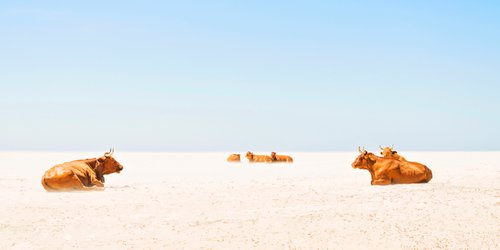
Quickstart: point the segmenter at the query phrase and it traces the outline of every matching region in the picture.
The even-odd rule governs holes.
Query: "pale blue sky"
[[[103,150],[111,146],[122,151],[342,151],[355,150],[358,144],[374,150],[380,144],[396,144],[400,150],[500,150],[500,3],[496,1],[272,1],[138,1],[1,1],[0,7],[0,150]]]

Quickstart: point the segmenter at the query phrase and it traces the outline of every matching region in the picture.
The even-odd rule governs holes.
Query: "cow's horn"
[[[361,148],[360,150],[360,146],[358,146],[358,152],[361,153],[362,153]]]
[[[381,145],[380,144],[379,147],[382,151],[383,149]]]
[[[107,157],[111,156],[114,152],[114,148],[110,148],[109,152],[106,152],[104,155]]]
[[[392,144],[391,149],[392,151],[394,148],[394,144]]]

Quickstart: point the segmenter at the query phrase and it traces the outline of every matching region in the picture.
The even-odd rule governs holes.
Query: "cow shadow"
[[[105,186],[105,189],[135,189],[135,188],[129,185],[112,185],[108,186]]]

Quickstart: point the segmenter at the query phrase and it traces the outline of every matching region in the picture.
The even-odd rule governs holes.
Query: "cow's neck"
[[[99,163],[97,158],[91,158],[93,159],[89,159],[85,160],[86,164],[94,171],[98,180],[104,183],[105,181],[103,170],[101,164],[103,164],[104,163]]]
[[[90,166],[91,169],[95,171],[96,168],[98,164],[97,159],[98,158],[90,158],[92,159],[88,159],[84,160],[85,163]]]
[[[374,171],[375,173],[374,166],[376,162],[376,160],[373,160],[369,158],[366,159],[367,165],[366,163],[366,168],[370,173],[372,177],[372,181],[374,177]]]

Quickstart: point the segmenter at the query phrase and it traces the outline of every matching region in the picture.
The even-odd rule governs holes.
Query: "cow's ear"
[[[101,158],[100,156],[97,160],[99,163],[103,163],[106,159],[108,157],[103,156]]]
[[[393,154],[396,154],[398,152],[396,151],[392,151]]]

